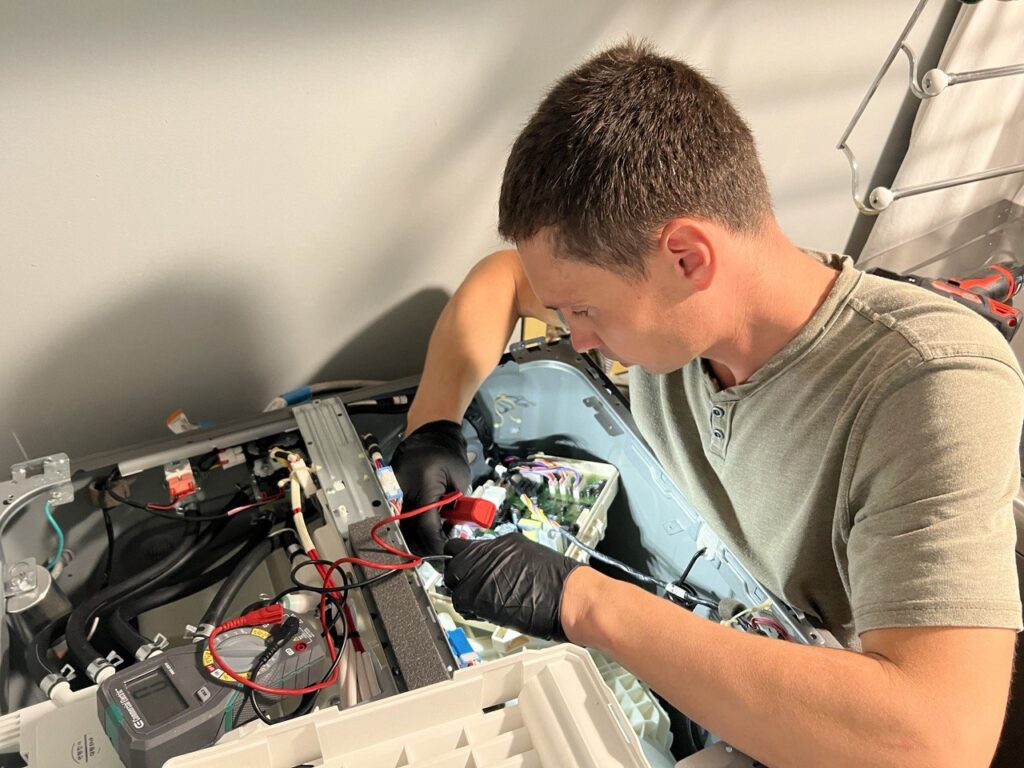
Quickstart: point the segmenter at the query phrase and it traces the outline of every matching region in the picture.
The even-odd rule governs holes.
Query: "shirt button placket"
[[[712,449],[719,455],[724,456],[726,444],[726,421],[727,411],[721,404],[714,404],[710,411],[710,415],[712,442]]]

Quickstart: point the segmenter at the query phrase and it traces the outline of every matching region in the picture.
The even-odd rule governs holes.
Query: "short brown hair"
[[[646,259],[659,228],[674,217],[689,216],[714,221],[738,232],[757,232],[771,208],[770,196],[751,131],[720,88],[685,63],[656,53],[647,43],[629,40],[588,60],[556,82],[516,140],[506,165],[499,201],[499,233],[513,243],[535,236],[543,227],[552,227],[559,255],[591,263],[624,275],[645,276]]]

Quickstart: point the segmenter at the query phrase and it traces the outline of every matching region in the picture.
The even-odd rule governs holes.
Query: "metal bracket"
[[[611,436],[617,436],[624,432],[613,416],[609,414],[604,405],[598,398],[591,396],[583,399],[583,404],[594,411],[594,417],[607,434]]]
[[[292,412],[312,462],[317,468],[316,473],[320,488],[318,495],[341,534],[347,536],[348,527],[357,522],[379,516],[378,508],[386,509],[387,502],[358,434],[348,415],[343,401],[337,397],[330,397],[293,407]]]
[[[544,336],[520,340],[509,345],[509,352],[515,356],[524,352],[543,349],[547,342]]]
[[[933,98],[941,93],[948,87],[959,84],[1024,74],[1024,63],[962,72],[947,72],[939,68],[931,69],[919,78],[916,56],[912,48],[904,42],[900,48],[908,59],[910,67],[910,88],[913,94],[921,100]]]
[[[71,478],[70,460],[66,454],[59,453],[11,465],[11,480],[0,484],[0,515],[3,508],[20,506],[27,499],[43,490],[50,490],[49,499],[54,506],[70,503],[75,498]]]
[[[959,73],[947,73],[940,69],[932,69],[919,78],[917,57],[912,47],[905,42],[929,0],[920,0],[893,46],[835,147],[844,153],[850,167],[853,203],[861,214],[876,216],[898,199],[1012,174],[1024,172],[1024,163],[999,167],[976,173],[904,188],[876,187],[869,192],[866,204],[859,190],[859,169],[856,157],[847,141],[899,52],[907,57],[909,68],[909,88],[913,95],[921,100],[935,97],[951,85],[1020,74],[1024,74],[1024,64],[1013,65]]]

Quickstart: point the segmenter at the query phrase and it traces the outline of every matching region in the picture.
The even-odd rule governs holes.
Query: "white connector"
[[[286,459],[294,481],[298,481],[303,493],[308,499],[316,496],[317,488],[312,476],[312,471],[300,455],[293,453],[288,453]]]
[[[241,447],[236,446],[225,450],[219,451],[217,455],[218,463],[221,468],[226,469],[245,463],[245,454]]]
[[[400,509],[403,498],[403,493],[392,468],[388,464],[376,469],[375,472],[382,489],[388,501]]]

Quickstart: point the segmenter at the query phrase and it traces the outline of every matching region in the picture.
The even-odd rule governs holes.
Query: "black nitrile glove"
[[[453,608],[465,618],[487,620],[532,636],[559,641],[567,641],[559,618],[564,585],[572,571],[582,564],[519,534],[510,534],[486,541],[450,540],[444,548],[444,553],[454,558],[446,563],[444,582],[452,593]]]
[[[451,421],[441,420],[422,425],[400,443],[390,462],[403,493],[403,511],[409,511],[433,502],[454,491],[467,491],[470,480],[470,469],[466,454],[467,446],[461,431],[461,425]],[[413,552],[420,555],[440,555],[447,539],[442,530],[442,521],[438,509],[433,509],[419,515],[400,521],[401,528],[407,542]]]

